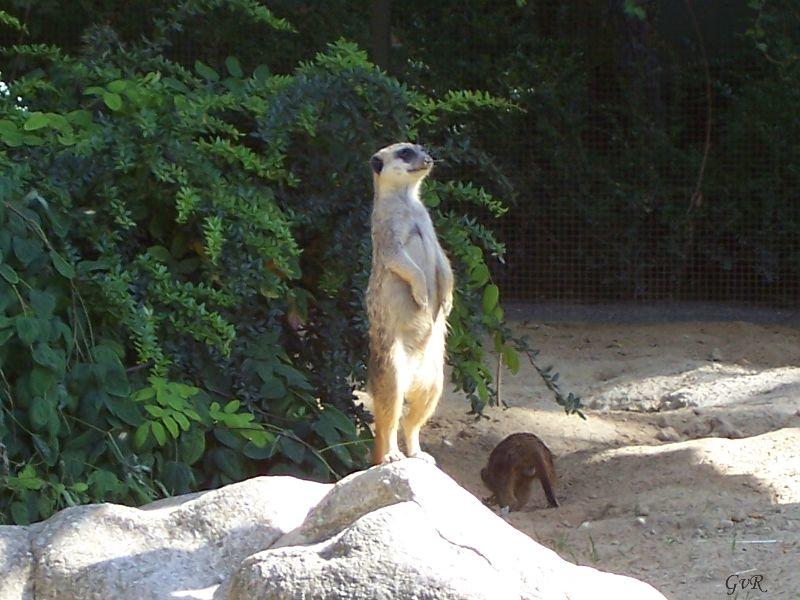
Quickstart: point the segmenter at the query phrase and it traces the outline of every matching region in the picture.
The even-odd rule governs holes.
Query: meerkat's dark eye
[[[409,161],[410,159],[414,158],[415,154],[414,150],[410,148],[403,148],[397,152],[396,156],[401,159],[405,161]]]

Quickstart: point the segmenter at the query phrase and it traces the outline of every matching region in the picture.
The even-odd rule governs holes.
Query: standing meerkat
[[[373,400],[375,435],[373,463],[378,464],[403,459],[397,438],[405,398],[407,410],[401,420],[407,456],[435,462],[431,456],[420,449],[419,431],[433,413],[443,391],[446,319],[451,310],[454,279],[449,262],[438,241],[429,213],[419,198],[420,183],[432,170],[433,160],[419,145],[399,143],[385,147],[370,158],[374,185],[374,201],[371,220],[372,248],[372,266],[366,297],[369,320],[369,352],[367,391]]]
[[[552,454],[545,444],[533,433],[515,433],[507,437],[497,445],[491,453],[486,467],[481,470],[481,477],[486,486],[494,493],[494,497],[500,507],[515,511],[521,510],[529,499],[533,480],[539,478],[550,507],[559,507],[554,491],[556,476]]]

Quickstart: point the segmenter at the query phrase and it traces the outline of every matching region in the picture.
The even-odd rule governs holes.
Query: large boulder
[[[172,598],[211,598],[217,586],[235,572],[246,557],[270,546],[283,535],[301,524],[309,510],[323,498],[331,486],[287,477],[261,477],[208,492],[169,499],[139,509],[110,504],[92,505],[66,509],[55,515],[32,537],[34,600],[106,600],[113,599],[152,600]]]
[[[261,477],[213,491],[170,499],[137,509],[107,504],[66,509],[43,523],[28,527],[0,527],[0,600],[78,600],[124,598],[139,600],[184,598],[226,600],[318,598],[443,598],[530,599],[633,598],[640,600],[663,598],[653,587],[633,579],[573,565],[507,524],[435,467],[415,458],[351,475],[333,486],[284,477]]]

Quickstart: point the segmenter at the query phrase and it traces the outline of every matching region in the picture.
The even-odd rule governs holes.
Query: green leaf
[[[48,114],[40,112],[31,112],[29,115],[23,127],[25,131],[32,131],[40,129],[49,125],[50,121],[50,118]]]
[[[11,121],[3,118],[0,122],[0,137],[8,134],[12,134],[19,133],[15,123]]]
[[[194,478],[190,467],[182,462],[170,461],[166,461],[162,470],[161,478],[167,489],[172,494],[182,494],[190,492]]]
[[[506,345],[503,349],[503,361],[509,370],[512,374],[516,374],[519,370],[520,366],[519,355],[513,347]]]
[[[173,439],[177,439],[179,435],[179,429],[177,424],[173,418],[169,415],[165,415],[162,420],[164,426],[173,438]]]
[[[160,261],[166,263],[172,260],[172,256],[168,249],[161,245],[154,245],[147,248],[147,253],[155,258]]]
[[[215,427],[213,431],[214,437],[223,444],[237,451],[241,450],[245,443],[243,439],[233,431],[224,427]]]
[[[136,391],[133,396],[133,399],[138,402],[148,400],[154,398],[156,394],[156,390],[151,386],[149,386]]]
[[[130,82],[125,80],[116,80],[111,82],[106,86],[109,91],[115,93],[120,93],[124,91],[124,90],[130,86]]]
[[[35,362],[56,372],[62,372],[65,367],[65,358],[62,351],[55,350],[45,343],[39,343],[33,348],[32,357]]]
[[[20,133],[16,131],[8,131],[6,132],[0,132],[0,139],[7,145],[11,147],[18,147],[23,145],[24,141],[24,136]]]
[[[45,429],[50,418],[50,412],[56,409],[49,400],[42,396],[34,396],[31,400],[28,411],[28,415],[31,426],[34,430],[40,431]]]
[[[151,429],[158,445],[161,446],[165,445],[167,439],[166,432],[163,426],[160,422],[156,421],[151,421]]]
[[[140,449],[144,446],[147,440],[150,426],[150,422],[146,422],[138,427],[134,435],[133,443],[135,448]]]
[[[36,135],[31,134],[23,136],[23,141],[25,145],[30,146],[39,146],[44,144],[44,139]]]
[[[274,441],[274,435],[259,428],[249,428],[247,429],[240,430],[240,435],[249,441],[249,442],[258,447],[265,447],[269,444]]]
[[[341,445],[341,437],[336,429],[330,423],[320,419],[311,427],[325,442],[330,450],[343,462],[348,463],[352,460],[346,447]]]
[[[304,445],[294,439],[289,437],[286,435],[281,435],[279,442],[279,446],[283,454],[295,463],[297,464],[301,464],[305,456],[306,449]]]
[[[165,409],[161,407],[154,405],[146,405],[144,408],[146,412],[147,412],[152,416],[158,418],[162,418],[165,413]]]
[[[23,344],[28,346],[34,343],[42,333],[40,327],[39,320],[35,318],[20,315],[15,318],[15,323],[17,334]]]
[[[271,376],[270,380],[265,382],[260,388],[260,392],[263,398],[267,400],[275,400],[283,398],[287,395],[287,390],[282,380],[274,376]]]
[[[243,76],[243,72],[238,59],[230,55],[225,61],[226,67],[230,75],[237,78],[241,78]]]
[[[42,254],[39,244],[32,240],[24,237],[15,236],[12,243],[15,255],[23,265],[27,267],[37,256]]]
[[[178,447],[179,455],[186,464],[191,465],[201,458],[205,450],[205,434],[200,429],[194,428],[182,434],[178,442]]]
[[[218,469],[230,479],[236,481],[244,478],[244,469],[240,455],[228,448],[217,448],[213,450],[212,457],[214,463]]]
[[[51,370],[43,368],[35,365],[31,370],[29,378],[30,387],[33,393],[38,396],[43,396],[54,387],[56,380],[56,374]]]
[[[112,414],[129,425],[138,427],[143,423],[144,417],[138,409],[138,405],[133,402],[127,397],[119,397],[108,395],[104,398],[105,405]]]
[[[245,456],[254,460],[265,460],[273,457],[277,449],[277,445],[273,437],[273,442],[261,447],[251,442],[247,443],[244,447],[242,451]]]
[[[19,489],[32,490],[36,491],[44,487],[45,482],[37,476],[36,469],[30,464],[28,464],[19,472],[15,478],[13,478],[16,485]]]
[[[4,263],[0,265],[0,275],[9,283],[13,285],[19,283],[19,278],[16,272],[10,265]]]
[[[87,481],[91,489],[91,492],[95,499],[100,500],[104,500],[110,495],[115,495],[124,492],[126,486],[119,480],[115,474],[107,470],[101,469],[97,469],[91,473]]]
[[[55,466],[58,461],[59,455],[59,449],[58,438],[51,436],[49,442],[42,437],[36,434],[32,435],[32,441],[35,448],[45,461],[48,466]]]
[[[479,264],[471,271],[470,278],[470,284],[476,287],[480,287],[485,285],[488,281],[490,276],[488,268],[485,264]]]
[[[71,490],[77,493],[82,493],[86,492],[89,488],[88,484],[84,482],[77,482],[70,486]]]
[[[103,100],[107,107],[113,111],[119,111],[122,107],[122,98],[119,94],[111,92],[105,92],[102,96]]]
[[[346,436],[354,438],[357,436],[357,430],[355,425],[351,419],[347,417],[344,413],[334,406],[330,405],[326,405],[320,416],[320,420],[324,420],[330,423]]]
[[[66,116],[67,120],[74,125],[85,128],[91,125],[93,120],[92,113],[87,110],[75,110],[70,112]]]
[[[227,403],[223,409],[225,413],[232,414],[236,412],[240,406],[240,402],[237,400],[232,400]]]
[[[56,298],[53,294],[35,289],[31,289],[29,292],[29,301],[37,316],[44,318],[48,318],[52,316],[54,310],[56,305]]]
[[[493,284],[490,284],[484,289],[482,301],[482,306],[484,313],[489,314],[491,313],[497,304],[499,299],[499,290],[497,286]]]
[[[54,267],[62,276],[68,279],[71,279],[75,277],[75,271],[74,267],[56,252],[52,249],[49,253]]]
[[[27,505],[19,501],[11,502],[10,510],[13,522],[17,525],[29,525],[32,519],[29,515]]]
[[[186,415],[180,412],[175,412],[172,416],[184,432],[188,431],[190,429],[191,425]]]
[[[255,68],[253,73],[253,77],[256,82],[260,84],[266,84],[270,77],[271,76],[269,68],[265,65],[260,65]]]
[[[215,70],[201,62],[198,59],[195,63],[195,69],[200,76],[209,81],[219,81],[219,75]]]

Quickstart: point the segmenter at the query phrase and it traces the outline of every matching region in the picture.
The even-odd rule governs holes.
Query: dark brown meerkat
[[[486,467],[481,470],[481,477],[484,483],[493,493],[496,500],[500,507],[507,507],[512,511],[521,510],[529,499],[533,480],[538,478],[551,507],[559,507],[554,491],[556,476],[552,454],[545,444],[533,433],[515,433],[507,437],[498,444],[491,453]]]
[[[453,275],[449,262],[439,243],[429,213],[419,198],[420,183],[432,170],[433,160],[420,146],[401,142],[384,148],[373,155],[369,163],[373,171],[374,199],[371,221],[372,245],[372,264],[366,299],[369,322],[369,351],[367,390],[373,401],[375,436],[373,463],[377,464],[402,459],[397,438],[401,420],[407,456],[436,462],[420,449],[419,430],[434,412],[443,390],[446,320],[452,307]],[[402,415],[405,400],[407,411]]]

